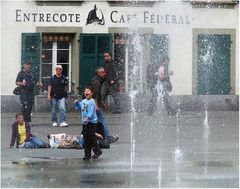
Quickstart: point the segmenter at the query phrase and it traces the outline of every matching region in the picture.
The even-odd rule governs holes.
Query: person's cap
[[[58,68],[62,69],[62,65],[58,65],[57,64],[56,69]]]

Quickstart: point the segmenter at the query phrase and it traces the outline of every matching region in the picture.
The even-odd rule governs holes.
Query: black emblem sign
[[[104,25],[105,23],[104,16],[101,10],[99,9],[97,9],[96,3],[94,6],[94,10],[93,8],[88,14],[86,25],[90,24],[95,22],[101,25]]]

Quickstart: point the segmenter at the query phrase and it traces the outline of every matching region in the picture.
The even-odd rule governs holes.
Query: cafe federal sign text
[[[93,9],[88,12],[88,16],[85,18],[83,18],[81,13],[62,13],[56,12],[52,13],[48,12],[29,12],[19,9],[15,9],[16,17],[15,22],[22,22],[26,23],[26,22],[49,23],[79,23],[90,24],[95,23],[101,25],[105,25],[105,19],[109,19],[112,24],[126,24],[131,22],[131,20],[138,20],[138,22],[146,24],[190,24],[190,16],[188,15],[165,14],[160,14],[145,10],[141,12],[131,14],[123,13],[117,10],[111,11],[109,15],[104,15],[103,11],[102,11],[95,5]]]

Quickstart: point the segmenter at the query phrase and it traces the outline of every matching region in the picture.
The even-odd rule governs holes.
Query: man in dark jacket
[[[168,114],[171,115],[175,115],[176,111],[170,106],[169,93],[172,89],[172,86],[170,80],[170,75],[173,73],[168,73],[168,64],[169,60],[166,56],[160,63],[156,64],[148,64],[147,71],[147,87],[150,92],[151,98],[149,99],[148,110],[148,114],[152,116],[153,112],[157,110],[158,103],[155,103],[158,101],[159,97],[162,97],[164,104]]]
[[[32,109],[34,102],[34,89],[35,85],[39,85],[41,88],[42,84],[41,83],[37,84],[36,79],[32,71],[31,70],[31,62],[29,61],[25,61],[23,64],[23,70],[18,73],[16,80],[16,85],[20,86],[20,92],[21,110],[22,114],[23,112],[24,117],[24,121],[29,123],[30,126],[31,124],[31,115]]]
[[[104,54],[105,63],[104,68],[106,75],[106,80],[102,85],[101,94],[103,102],[105,102],[107,95],[109,95],[109,94],[113,97],[114,103],[114,109],[113,113],[119,113],[121,112],[120,108],[120,104],[118,94],[117,75],[117,68],[115,63],[112,59],[112,55],[111,52],[107,51]]]
[[[96,76],[91,80],[91,86],[93,89],[93,99],[95,100],[96,106],[96,111],[98,122],[102,123],[105,137],[108,142],[111,143],[115,142],[119,139],[118,137],[110,136],[110,134],[108,124],[106,120],[105,119],[104,114],[102,108],[104,108],[104,105],[101,94],[102,85],[105,80],[105,72],[104,68],[100,67],[98,68],[97,68],[95,72]]]

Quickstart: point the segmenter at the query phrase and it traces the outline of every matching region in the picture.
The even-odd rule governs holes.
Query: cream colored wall
[[[83,33],[108,33],[108,29],[109,25],[108,19],[106,17],[106,13],[105,15],[105,25],[101,25],[100,27],[97,23],[93,23],[90,25],[85,25],[85,23],[84,22]],[[92,10],[95,4],[99,5],[99,2],[86,2],[82,4],[82,10],[89,10],[81,13],[83,13],[83,18],[87,18],[89,11]],[[107,13],[105,12],[109,12],[109,6],[107,2],[101,2],[101,8],[100,8],[102,12]],[[83,20],[86,21],[86,19]]]
[[[240,81],[239,74],[240,70],[239,63],[239,48],[237,50],[236,63],[237,61],[236,66],[236,74],[237,72],[235,80],[236,82],[235,86],[236,88],[236,94],[239,95],[240,91],[239,84],[240,86],[239,79]],[[239,35],[238,36],[237,41],[237,46],[239,47],[240,46],[239,43]],[[238,35],[239,34],[239,29],[238,28]]]
[[[235,13],[237,18],[235,22],[236,26],[237,26],[236,29],[236,45],[235,49],[236,55],[235,54],[236,60],[236,77],[234,78],[236,82],[235,84],[235,88],[236,90],[235,94],[239,95],[240,90],[239,87],[240,83],[239,82],[240,78],[239,77],[240,70],[239,63],[240,62],[239,59],[240,61],[239,57],[240,59],[239,54],[239,46],[240,48],[239,39],[240,41],[239,36],[239,31],[240,33],[239,28],[239,3],[235,8],[235,12],[237,13]]]
[[[192,93],[192,34],[191,27],[188,27],[183,29],[169,28],[166,29],[162,28],[156,28],[154,29],[154,33],[161,34],[168,34],[169,36],[169,55],[170,59],[169,64],[169,70],[173,71],[174,73],[171,79],[173,86],[172,94],[177,95],[191,95]]]
[[[169,55],[170,59],[169,66],[169,70],[171,70],[175,73],[172,75],[171,80],[173,87],[172,94],[177,95],[192,95],[192,19],[191,23],[186,25],[175,25],[155,26],[154,33],[165,34],[169,34]],[[184,15],[188,15],[191,19],[192,15],[192,9],[191,4],[187,3],[176,3],[178,4],[169,3],[166,7],[159,4],[156,8],[161,10],[162,9],[167,12],[172,12],[172,10],[174,14]],[[175,8],[177,11],[175,12]]]
[[[153,7],[109,7],[108,2],[101,2],[100,9],[105,13],[105,25],[101,26],[97,24],[86,25],[86,19],[89,11],[93,9],[94,4],[100,4],[99,2],[85,2],[78,6],[37,6],[31,1],[3,1],[1,15],[2,19],[1,52],[2,55],[1,60],[1,83],[2,87],[1,92],[2,95],[11,95],[15,84],[16,75],[20,69],[21,51],[21,33],[26,32],[36,32],[36,27],[65,27],[82,28],[82,33],[108,33],[110,28],[124,28],[129,27],[132,23],[112,23],[109,18],[110,12],[115,9],[121,12],[129,14],[140,14],[142,17],[142,11],[145,10],[152,12],[155,14],[188,14],[192,19],[190,24],[181,25],[177,24],[159,24],[143,23],[141,20],[137,25],[141,28],[153,28],[153,33],[165,34],[169,34],[169,42],[170,70],[174,70],[174,74],[172,77],[173,89],[172,94],[179,95],[192,95],[193,66],[193,29],[200,28],[204,29],[208,28],[213,29],[236,29],[236,43],[234,55],[235,61],[234,63],[236,78],[234,78],[235,84],[235,93],[239,94],[239,27],[238,19],[239,9],[238,5],[233,9],[227,9],[213,8],[209,9],[203,8],[192,8],[191,3],[174,3],[170,2],[164,3],[155,3]],[[23,22],[19,23],[15,21],[15,9],[20,9],[31,12],[54,12],[77,13],[81,13],[81,23],[34,23],[36,22],[26,23]],[[73,65],[74,77],[77,77],[78,67],[74,64],[78,64],[78,62],[74,60]],[[74,51],[74,56],[79,56],[77,51]],[[77,41],[74,41],[76,47],[78,45]],[[75,79],[78,85],[78,78]]]
[[[195,0],[193,1],[200,2],[228,2],[230,3],[234,0]]]
[[[239,94],[239,19],[239,7],[238,5],[233,9],[225,9],[211,8],[207,9],[205,8],[193,9],[193,21],[192,26],[194,31],[198,33],[224,34],[230,34],[233,42],[231,47],[231,86],[233,89],[232,94]],[[195,74],[193,71],[193,77],[196,76],[196,57],[193,57],[193,70],[195,70]],[[193,81],[193,95],[197,92],[194,93],[194,89],[196,88],[196,81]],[[193,43],[193,47],[196,51],[196,47],[194,47],[194,45],[198,45]]]
[[[13,1],[2,1],[1,4],[1,47],[2,45],[1,52],[1,95],[12,95],[13,88],[15,87],[15,83],[16,77],[21,68],[21,33],[26,32],[35,32],[35,28],[36,28],[35,24],[21,23],[16,23],[15,20],[15,9],[28,9],[30,10],[33,5],[33,2]]]

